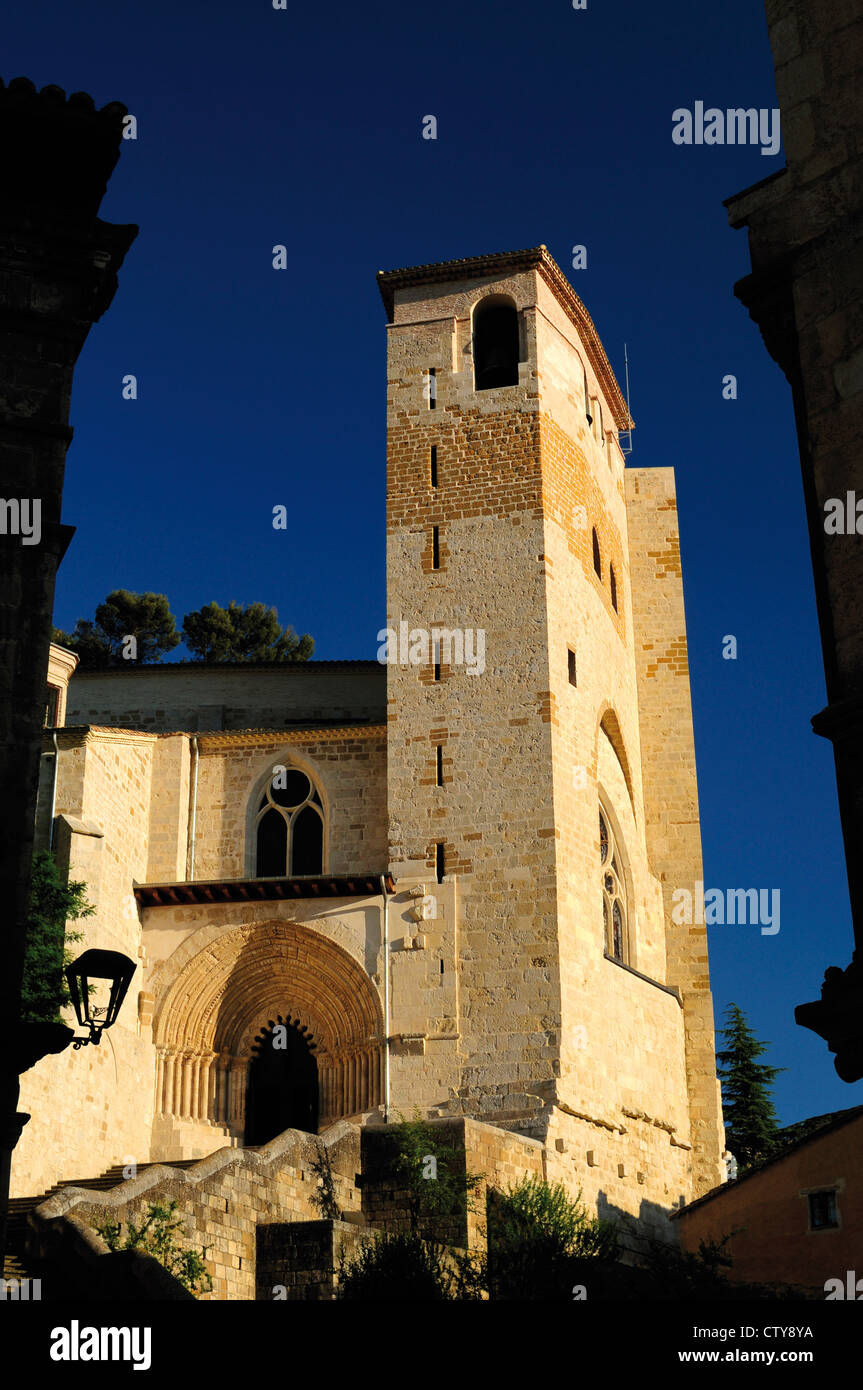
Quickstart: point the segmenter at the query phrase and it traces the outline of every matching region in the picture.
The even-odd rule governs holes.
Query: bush
[[[139,1227],[129,1220],[126,1238],[122,1240],[122,1223],[107,1222],[94,1227],[112,1252],[123,1250],[139,1250],[154,1257],[196,1298],[199,1292],[209,1292],[212,1288],[212,1281],[205,1264],[207,1247],[202,1247],[200,1253],[182,1246],[177,1239],[177,1233],[183,1224],[182,1218],[174,1215],[178,1204],[175,1199],[166,1204],[150,1203],[146,1217]]]
[[[729,1280],[725,1271],[731,1268],[733,1263],[725,1248],[731,1234],[718,1242],[700,1241],[698,1253],[686,1251],[651,1240],[641,1261],[641,1268],[646,1273],[650,1286],[648,1296],[656,1299],[680,1301],[713,1301],[796,1299],[812,1297],[807,1291],[790,1285],[752,1284]]]
[[[454,1226],[462,1226],[469,1211],[473,1209],[476,1189],[482,1181],[482,1175],[468,1172],[460,1149],[441,1140],[431,1125],[417,1114],[412,1121],[401,1120],[391,1128],[391,1137],[395,1147],[388,1169],[390,1180],[406,1192],[410,1230],[428,1241],[443,1241]]]
[[[421,1238],[415,1231],[400,1234],[380,1233],[361,1248],[349,1264],[341,1251],[339,1259],[337,1297],[346,1301],[448,1301],[457,1297],[457,1276],[446,1248]]]
[[[471,1271],[461,1267],[466,1288],[483,1286],[491,1299],[518,1300],[572,1301],[572,1286],[584,1282],[584,1260],[613,1261],[618,1247],[615,1224],[589,1216],[581,1203],[581,1193],[573,1200],[561,1182],[551,1185],[536,1176],[527,1176],[503,1193],[492,1188],[488,1194],[488,1255],[473,1257]]]
[[[334,1178],[329,1151],[319,1142],[317,1142],[317,1158],[309,1165],[318,1180],[316,1191],[311,1195],[310,1201],[317,1209],[322,1219],[339,1220],[342,1214],[338,1203]]]

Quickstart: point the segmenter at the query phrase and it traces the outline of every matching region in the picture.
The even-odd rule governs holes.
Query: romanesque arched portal
[[[189,952],[197,938],[185,942],[186,961],[166,981],[154,1012],[154,1040],[157,1052],[155,1111],[158,1115],[224,1126],[240,1139],[244,1135],[248,1069],[259,1048],[259,1037],[284,1017],[314,1040],[318,1092],[319,1127],[379,1104],[382,1021],[378,997],[366,972],[344,949],[314,929],[294,922],[276,921],[262,924],[201,929],[200,950]]]

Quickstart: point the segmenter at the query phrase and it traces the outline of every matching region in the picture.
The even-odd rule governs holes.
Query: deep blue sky
[[[629,342],[636,466],[673,465],[677,472],[707,886],[780,888],[781,932],[770,937],[747,925],[711,928],[711,965],[717,1015],[734,999],[773,1048],[767,1060],[788,1068],[775,1087],[781,1122],[861,1102],[861,1089],[839,1083],[824,1043],[793,1024],[793,1005],[817,997],[824,966],[850,959],[851,929],[830,747],[808,728],[825,695],[790,393],[731,287],[748,269],[745,234],[730,231],[721,201],[782,166],[755,148],[674,146],[670,113],[679,106],[776,106],[773,72],[761,0],[694,6],[691,0],[594,0],[577,13],[569,0],[437,0],[434,5],[328,3],[274,11],[270,2],[48,0],[7,13],[0,72],[124,102],[139,120],[138,142],[126,142],[101,212],[108,221],[140,223],[111,311],[92,331],[76,372],[63,517],[79,529],[59,574],[56,623],[69,628],[115,587],[166,592],[177,618],[211,600],[275,603],[283,620],[316,637],[317,657],[373,657],[384,616],[385,318],[375,281],[376,270],[546,243],[588,306],[619,376]],[[297,519],[289,533],[272,530],[272,507],[283,502]],[[138,402],[121,400],[121,377],[138,375]],[[588,270],[570,271],[573,244],[588,246]],[[287,245],[290,270],[271,269],[274,244]],[[421,139],[423,115],[438,116],[438,141]],[[721,659],[722,636],[737,635],[738,661]],[[739,400],[722,400],[724,374],[738,376]]]

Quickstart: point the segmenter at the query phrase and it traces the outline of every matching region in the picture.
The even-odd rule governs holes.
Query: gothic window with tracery
[[[320,875],[323,871],[323,811],[319,792],[305,772],[295,768],[287,768],[276,772],[265,788],[258,810],[255,823],[257,852],[256,877],[296,877]]]
[[[600,843],[600,867],[602,878],[603,919],[607,954],[621,962],[625,959],[626,939],[626,899],[620,852],[606,814],[600,808],[599,815]]]

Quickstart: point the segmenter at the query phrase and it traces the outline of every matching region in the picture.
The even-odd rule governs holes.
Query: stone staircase
[[[47,1271],[26,1252],[29,1216],[34,1208],[66,1188],[73,1187],[101,1191],[111,1190],[124,1181],[124,1164],[115,1164],[96,1177],[69,1179],[58,1182],[41,1194],[10,1199],[7,1232],[7,1247],[4,1270],[4,1279],[42,1279]],[[202,1160],[198,1158],[181,1160],[154,1160],[139,1166],[138,1175],[155,1165],[183,1169],[187,1169]]]

